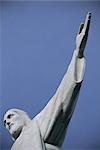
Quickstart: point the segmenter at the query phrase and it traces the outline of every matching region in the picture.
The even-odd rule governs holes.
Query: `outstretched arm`
[[[85,24],[80,26],[79,32],[78,32],[76,40],[76,48],[73,55],[72,59],[69,65],[68,69],[55,94],[49,102],[45,107],[39,114],[36,118],[37,118],[40,128],[42,136],[43,137],[45,142],[48,143],[52,143],[50,144],[61,146],[62,143],[64,138],[65,132],[71,117],[75,107],[76,102],[80,89],[83,80],[85,68],[85,60],[83,56],[84,50],[86,43],[87,40],[90,23],[91,13],[88,13],[86,19]]]

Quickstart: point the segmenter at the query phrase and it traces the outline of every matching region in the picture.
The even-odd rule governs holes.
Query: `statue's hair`
[[[26,126],[27,122],[29,122],[31,120],[27,113],[25,111],[15,108],[11,109],[10,109],[5,113],[9,113],[7,112],[12,111],[16,113],[22,117],[24,121],[24,122]]]

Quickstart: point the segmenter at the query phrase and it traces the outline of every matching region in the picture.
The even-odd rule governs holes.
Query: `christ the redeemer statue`
[[[68,69],[63,78],[57,90],[54,95],[40,113],[37,115],[31,120],[27,114],[27,113],[22,110],[16,109],[12,109],[8,110],[4,116],[4,124],[10,133],[12,137],[15,141],[11,149],[12,150],[57,150],[61,149],[65,136],[68,125],[73,113],[77,100],[82,83],[84,75],[85,69],[85,64],[84,51],[87,40],[89,30],[91,15],[91,13],[88,13],[86,18],[85,23],[80,25],[79,31],[76,38],[76,49],[75,49],[70,63]]]

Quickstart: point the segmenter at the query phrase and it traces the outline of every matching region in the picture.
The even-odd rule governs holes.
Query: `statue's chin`
[[[21,135],[22,127],[16,127],[14,124],[9,131],[11,135],[13,140],[15,140],[19,137],[20,133]]]

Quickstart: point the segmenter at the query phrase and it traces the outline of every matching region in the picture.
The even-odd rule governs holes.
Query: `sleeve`
[[[56,92],[53,97],[52,97],[48,103],[44,108],[36,117],[37,120],[40,127],[42,137],[46,143],[50,143],[54,145],[61,146],[62,143],[64,138],[67,127],[73,112],[76,104],[77,99],[80,89],[83,80],[85,69],[85,58],[79,58],[78,59],[76,50],[75,50],[71,61],[69,65],[68,69],[63,78]]]

